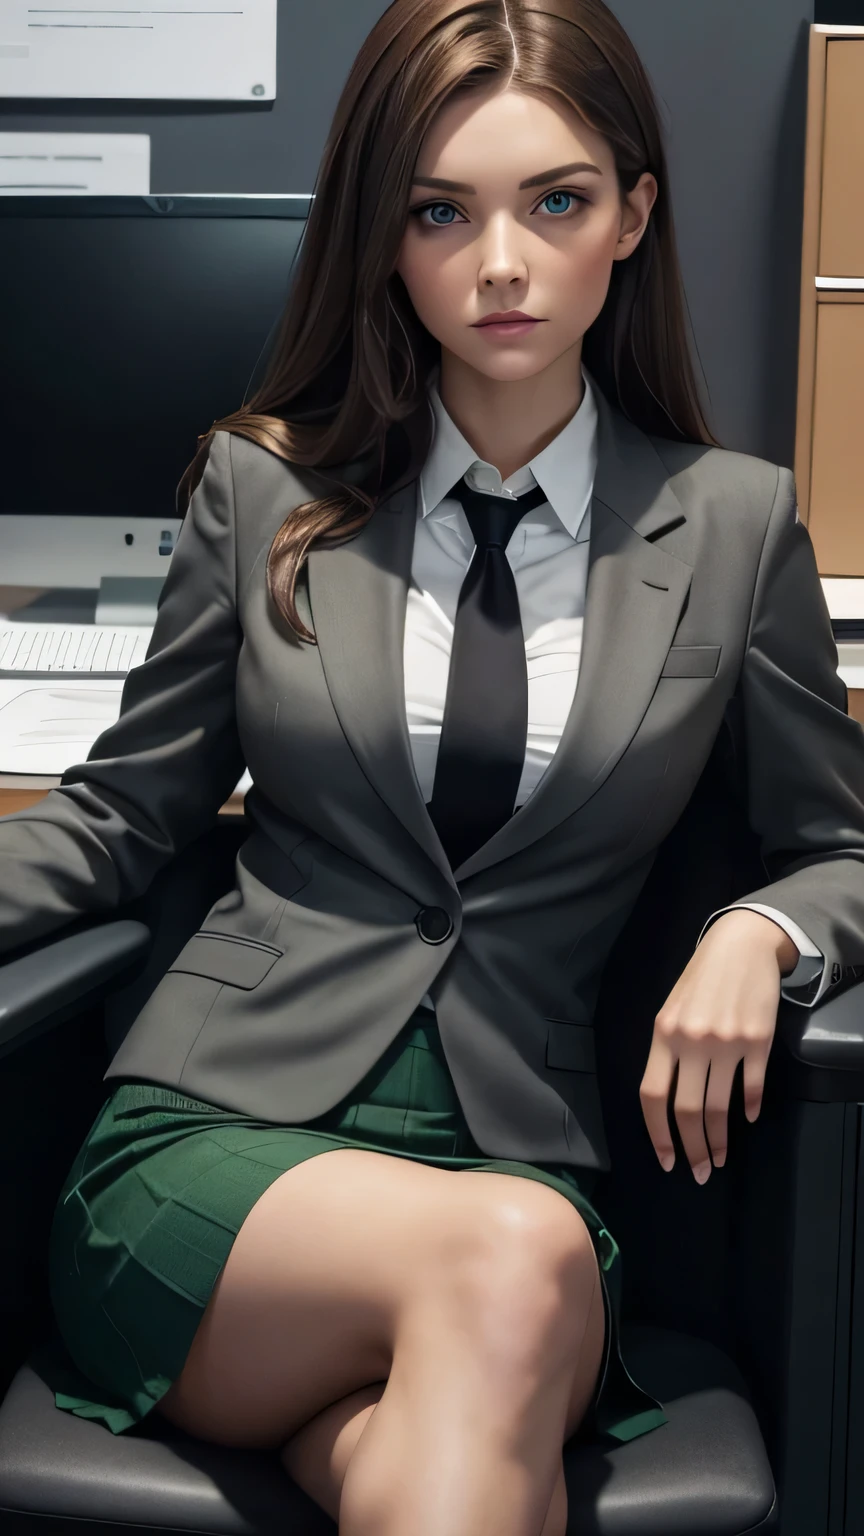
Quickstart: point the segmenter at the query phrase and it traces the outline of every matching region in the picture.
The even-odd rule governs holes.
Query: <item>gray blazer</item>
[[[809,535],[797,518],[792,472],[752,456],[649,436],[628,422],[598,389],[599,461],[594,490],[583,650],[578,686],[558,751],[526,805],[464,864],[450,870],[414,776],[403,698],[402,640],[415,525],[416,483],[388,498],[350,544],[310,554],[297,605],[319,644],[298,643],[271,606],[263,573],[274,533],[311,486],[268,450],[220,431],[180,532],[146,660],[126,678],[120,717],[40,804],[0,821],[0,950],[21,945],[84,913],[105,914],[144,891],[160,867],[211,823],[248,764],[254,783],[245,801],[250,832],[236,859],[236,888],[218,900],[145,1003],[104,1077],[138,1076],[268,1121],[303,1122],[324,1113],[359,1083],[429,990],[459,1097],[475,1140],[489,1156],[609,1168],[594,1062],[593,1015],[603,964],[643,885],[659,845],[678,819],[704,767],[732,694],[740,690],[751,824],[760,834],[766,884],[740,898],[774,905],[799,923],[824,953],[834,988],[847,966],[864,962],[864,734],[846,712],[847,699]]]

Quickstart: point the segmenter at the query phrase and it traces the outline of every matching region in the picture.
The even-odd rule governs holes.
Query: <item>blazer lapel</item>
[[[581,808],[602,785],[631,741],[654,692],[689,590],[693,568],[649,540],[687,519],[669,483],[666,470],[646,435],[610,406],[592,378],[598,407],[598,466],[594,486],[582,650],[578,684],[559,746],[532,795],[512,818],[453,872],[427,812],[414,769],[404,703],[403,640],[416,520],[416,481],[383,502],[355,539],[332,550],[310,550],[308,568],[310,606],[327,684],[343,729],[369,781],[449,882],[462,880],[524,849]]]
[[[382,502],[354,540],[332,549],[311,550],[307,558],[309,602],[324,675],[340,724],[367,778],[406,829],[452,885],[455,877],[425,805],[414,768],[405,707],[403,643],[416,523],[416,480]]]

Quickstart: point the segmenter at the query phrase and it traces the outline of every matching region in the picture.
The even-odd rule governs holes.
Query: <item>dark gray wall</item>
[[[814,20],[819,23],[835,25],[864,25],[864,0],[816,0],[815,7]]]
[[[674,204],[685,285],[714,428],[724,445],[792,466],[794,447],[807,40],[815,0],[613,0],[612,8],[628,30],[655,85],[667,130]],[[381,0],[279,0],[277,100],[272,104],[221,104],[5,101],[0,107],[0,130],[144,132],[151,136],[153,192],[310,192],[332,112],[353,57],[367,31],[385,8]]]

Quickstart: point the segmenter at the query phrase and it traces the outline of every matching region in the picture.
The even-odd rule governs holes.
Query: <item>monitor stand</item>
[[[45,590],[25,604],[16,608],[12,616],[15,623],[79,623],[105,625],[140,625],[152,628],[156,620],[158,598],[164,582],[164,577],[125,577],[110,576],[101,578],[99,588],[83,588],[61,587]]]
[[[10,586],[5,592],[16,593],[15,603],[2,604],[4,613],[8,613],[10,619],[16,623],[34,622],[43,623],[93,623],[98,592],[96,588],[59,588],[42,591],[24,603],[18,602],[16,588]]]
[[[164,576],[102,576],[95,611],[95,624],[120,624],[155,625],[157,613],[157,601],[164,583]]]

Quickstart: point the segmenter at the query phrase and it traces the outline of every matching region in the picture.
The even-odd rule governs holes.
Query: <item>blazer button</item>
[[[454,926],[453,922],[446,910],[437,906],[431,906],[419,910],[415,919],[419,935],[427,944],[438,944],[446,940],[452,934]]]

